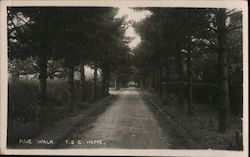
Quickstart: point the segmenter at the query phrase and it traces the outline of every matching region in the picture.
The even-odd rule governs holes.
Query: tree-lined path
[[[80,144],[72,145],[72,147],[77,148],[102,148],[141,148],[167,148],[167,144],[163,138],[163,134],[157,120],[150,109],[145,103],[139,94],[139,90],[132,88],[128,88],[118,92],[119,98],[110,105],[108,109],[101,115],[99,117],[96,122],[92,124],[94,126],[86,132],[82,132],[80,127],[78,131],[79,135],[78,137],[82,143],[85,142],[85,144]],[[95,140],[101,140],[103,143],[95,143],[94,139]],[[84,128],[86,127],[82,126]]]
[[[128,8],[120,7],[8,7],[8,69],[9,75],[8,90],[8,145],[12,147],[24,144],[19,139],[30,139],[45,138],[49,136],[39,136],[54,126],[48,140],[55,140],[55,147],[62,147],[98,148],[201,148],[242,150],[243,90],[243,45],[242,10],[237,8],[232,9],[224,8],[172,8],[164,7]],[[63,133],[61,138],[54,136],[58,131]],[[81,144],[77,144],[72,140],[79,140]],[[67,132],[63,127],[71,128]],[[48,146],[41,144],[41,149]],[[58,129],[55,124],[60,124]]]

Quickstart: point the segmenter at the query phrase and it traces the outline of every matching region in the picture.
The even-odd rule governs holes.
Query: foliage
[[[183,109],[184,99],[186,96],[189,111],[191,110],[190,106],[192,99],[207,104],[212,104],[206,102],[213,101],[219,112],[221,118],[225,123],[221,130],[225,130],[228,126],[230,117],[230,108],[238,108],[238,113],[242,108],[242,28],[242,15],[240,10],[233,9],[231,10],[223,8],[219,9],[209,8],[145,8],[153,14],[142,21],[133,24],[138,34],[140,34],[142,41],[139,46],[134,49],[134,65],[138,68],[137,79],[142,83],[144,87],[153,87],[161,96],[163,88],[167,93],[173,91],[169,89],[175,86],[176,90],[174,90],[177,95],[179,107]],[[143,8],[134,8],[138,10]],[[235,110],[231,110],[233,114]]]

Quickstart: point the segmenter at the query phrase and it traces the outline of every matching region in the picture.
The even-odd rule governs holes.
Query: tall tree
[[[37,111],[38,115],[37,119],[41,125],[46,125],[48,122],[46,115],[47,109],[47,87],[46,83],[47,77],[47,63],[52,54],[53,44],[53,37],[51,36],[53,33],[53,23],[58,16],[58,9],[45,8],[39,7],[8,7],[8,13],[9,43],[8,43],[10,47],[9,51],[9,55],[18,58],[26,58],[31,56],[37,58],[38,62],[39,72],[39,89],[40,93],[39,100],[39,105],[40,109]]]
[[[228,75],[227,62],[228,64],[227,57],[227,52],[225,47],[226,45],[226,9],[218,9],[217,13],[216,14],[217,27],[218,41],[218,53],[219,73],[219,87],[220,91],[219,104],[219,131],[223,132],[227,130],[226,129],[230,127],[230,107],[229,98],[228,79]]]

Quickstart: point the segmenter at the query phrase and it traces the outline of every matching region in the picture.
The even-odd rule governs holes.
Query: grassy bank
[[[193,116],[189,116],[186,111],[186,105],[184,104],[182,109],[177,107],[177,100],[175,95],[165,96],[161,98],[155,93],[151,91],[142,91],[141,93],[144,99],[149,105],[153,110],[164,132],[169,136],[173,137],[172,142],[172,148],[193,149],[216,149],[239,150],[243,150],[242,139],[242,121],[240,115],[232,115],[231,120],[231,128],[225,133],[219,133],[217,130],[218,126],[217,121],[218,121],[218,117],[216,109],[212,106],[205,105],[196,103],[193,104],[195,113]]]
[[[36,123],[36,114],[38,105],[39,87],[37,80],[19,80],[14,83],[9,82],[8,87],[8,128],[7,132],[8,136],[8,145],[12,145],[17,143],[19,139],[25,139],[35,137],[41,133],[46,128],[43,128]],[[47,116],[50,122],[49,127],[53,125],[56,121],[75,115],[70,112],[70,107],[68,95],[68,86],[66,80],[48,80],[47,85],[47,99],[48,107]],[[81,110],[86,110],[93,107],[92,99],[93,91],[93,87],[92,82],[86,80],[85,89],[86,97],[86,101],[84,102],[81,101],[81,95],[80,82],[75,80],[74,103],[77,111]],[[101,97],[99,91],[98,96],[99,100]],[[98,89],[100,89],[100,84],[98,84]]]

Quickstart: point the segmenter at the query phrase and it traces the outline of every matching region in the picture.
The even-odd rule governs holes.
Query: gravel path
[[[119,98],[111,104],[104,113],[100,115],[97,119],[88,130],[82,131],[87,128],[81,125],[78,129],[78,135],[77,139],[71,140],[66,141],[67,147],[70,148],[120,148],[131,149],[129,148],[138,149],[143,149],[148,148],[152,149],[157,148],[168,148],[168,144],[164,141],[162,132],[157,120],[156,119],[148,106],[146,105],[136,89],[132,88],[128,88],[112,94],[118,94]]]

